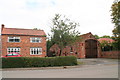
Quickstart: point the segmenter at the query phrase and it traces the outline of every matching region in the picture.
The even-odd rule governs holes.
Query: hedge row
[[[2,68],[17,68],[32,67],[48,67],[52,66],[50,67],[55,66],[70,66],[77,65],[77,58],[73,56],[62,56],[60,57],[47,57],[43,58],[37,57],[16,57],[2,58]]]

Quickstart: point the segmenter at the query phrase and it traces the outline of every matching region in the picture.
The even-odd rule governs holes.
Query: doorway
[[[86,58],[97,58],[98,51],[97,48],[97,41],[92,39],[89,39],[85,41],[85,54]]]

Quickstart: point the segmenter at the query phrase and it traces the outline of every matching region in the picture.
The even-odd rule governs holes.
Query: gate
[[[86,58],[97,58],[97,53],[98,55],[97,48],[97,41],[95,40],[89,39],[85,41],[85,54]]]

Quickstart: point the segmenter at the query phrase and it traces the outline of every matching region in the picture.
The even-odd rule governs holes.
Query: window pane
[[[7,53],[15,52],[20,53],[20,49],[18,48],[8,48],[7,51]]]
[[[9,37],[9,39],[14,39],[14,37]]]
[[[17,55],[19,54],[14,54],[13,52],[13,55]]]
[[[30,38],[31,42],[34,42],[32,43],[37,42],[37,43],[42,41],[40,41],[41,39],[36,37],[34,38]]]
[[[34,40],[32,40],[32,42],[37,42]]]
[[[12,54],[8,54],[7,56],[12,56]]]
[[[20,39],[20,37],[15,37],[15,39]]]
[[[30,54],[33,55],[37,55],[42,54],[42,48],[30,48]]]
[[[20,37],[8,37],[8,41],[11,42],[20,42]]]
[[[33,51],[31,51],[31,54],[33,54]]]
[[[9,39],[9,42],[14,42],[14,39]]]
[[[36,51],[34,49],[34,54],[36,54]]]
[[[37,48],[37,55],[39,51],[38,50]]]
[[[15,39],[15,42],[20,42],[20,39]]]
[[[39,42],[39,40],[36,40],[36,42]]]

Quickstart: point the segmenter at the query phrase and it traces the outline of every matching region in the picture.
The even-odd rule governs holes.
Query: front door
[[[86,58],[97,58],[97,52],[98,54],[97,49],[97,41],[96,40],[88,39],[90,40],[86,40],[85,43],[85,54]]]

